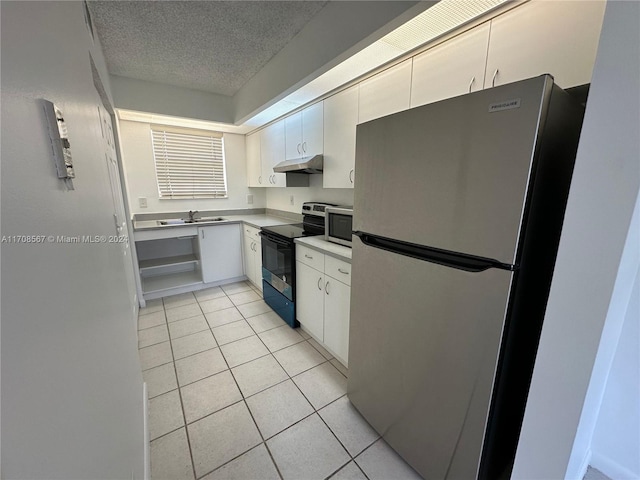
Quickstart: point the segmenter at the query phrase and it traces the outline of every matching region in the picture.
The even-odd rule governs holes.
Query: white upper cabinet
[[[302,112],[298,112],[285,118],[286,155],[286,160],[300,158],[302,155]]]
[[[323,102],[318,102],[302,111],[302,129],[303,133],[302,140],[302,156],[309,156],[323,153],[323,140],[324,136],[323,129],[323,123],[324,107]]]
[[[492,20],[485,80],[485,88],[496,86],[548,73],[554,76],[555,81],[560,87],[565,88],[590,83],[606,3],[602,0],[594,1],[532,1],[507,12]]]
[[[285,118],[286,154],[287,160],[320,154],[323,152],[323,102],[319,102],[303,110]]]
[[[262,181],[261,147],[260,142],[261,132],[259,131],[246,136],[246,145],[247,167],[248,187],[258,187],[263,186]]]
[[[414,57],[411,85],[411,108],[483,89],[490,28],[490,23],[486,22]]]
[[[324,155],[323,188],[353,188],[355,175],[355,162],[356,128],[358,121],[358,97],[359,85],[354,85],[324,100]]]
[[[410,108],[410,100],[412,59],[408,59],[369,78],[359,83],[359,118],[358,123],[362,123]]]
[[[286,187],[286,178],[284,173],[274,173],[273,167],[279,163],[285,160],[285,128],[284,119],[270,125],[261,131],[261,140],[262,182],[261,186],[268,187]]]

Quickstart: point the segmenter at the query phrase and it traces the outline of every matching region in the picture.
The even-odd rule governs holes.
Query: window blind
[[[171,128],[156,126],[151,127],[153,151],[159,195],[160,199],[227,198],[227,192],[226,173],[222,135],[216,132]]]

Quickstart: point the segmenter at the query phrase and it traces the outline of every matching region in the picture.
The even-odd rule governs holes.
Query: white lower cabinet
[[[209,283],[244,276],[242,248],[241,224],[226,224],[198,228],[198,235],[203,283]]]
[[[243,234],[244,254],[244,263],[245,273],[249,280],[262,291],[262,266],[261,243],[261,239],[259,235],[259,229],[245,225]]]
[[[346,365],[348,360],[349,332],[350,292],[351,287],[325,274],[324,328],[324,343],[334,354],[338,358]]]
[[[297,260],[296,265],[296,307],[297,319],[306,330],[320,341],[324,341],[324,274]]]
[[[348,365],[349,321],[350,297],[350,264],[343,261],[298,244],[296,248],[296,302],[297,318],[301,325],[314,337],[323,344],[344,365]],[[340,279],[330,276],[339,271]]]

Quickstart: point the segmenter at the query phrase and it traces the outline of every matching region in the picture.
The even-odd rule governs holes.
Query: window
[[[159,194],[160,199],[227,198],[226,174],[222,133],[160,126],[151,126],[153,150]]]

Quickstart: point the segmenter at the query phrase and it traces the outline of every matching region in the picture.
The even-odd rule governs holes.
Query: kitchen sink
[[[225,221],[226,219],[222,217],[201,217],[203,218],[192,219],[194,220],[184,219],[177,219],[159,220],[157,221],[158,225],[176,225],[197,223],[201,223],[216,222]]]
[[[227,219],[220,217],[201,217],[203,218],[194,219],[193,221],[194,223],[211,222],[215,222],[224,221]],[[189,220],[185,222],[189,223]]]

